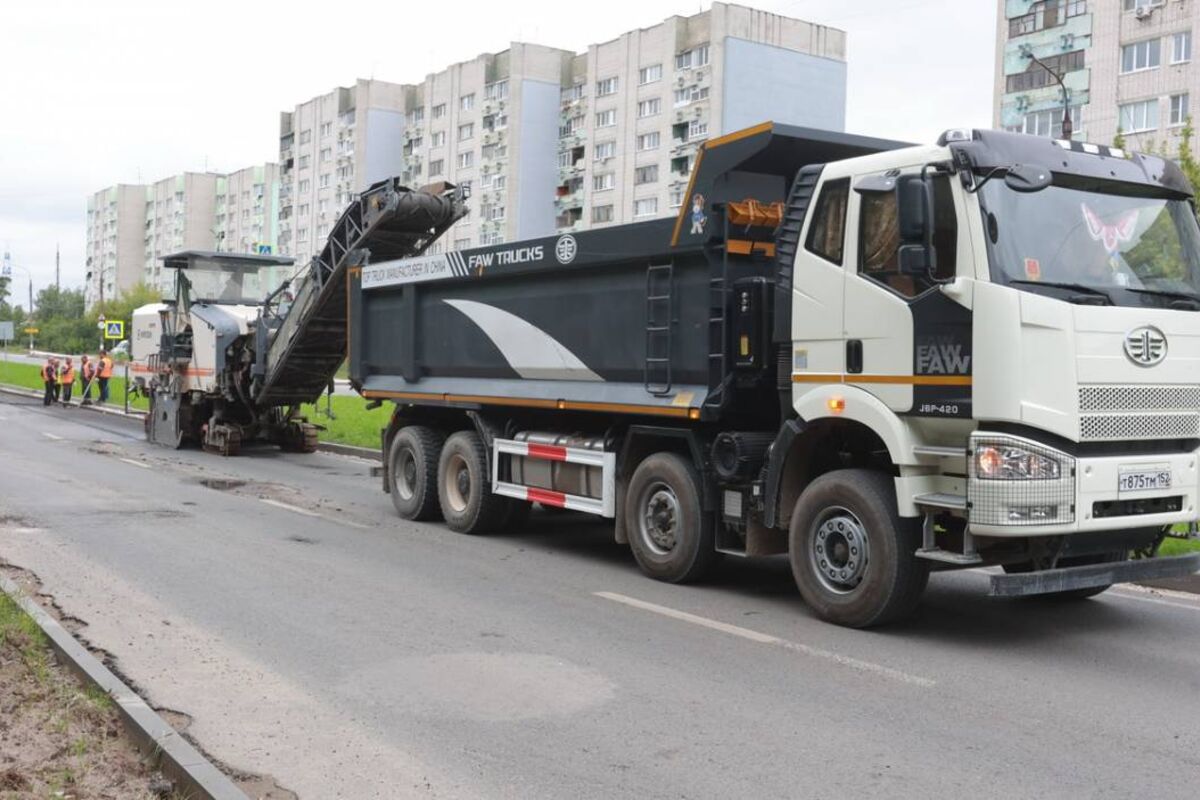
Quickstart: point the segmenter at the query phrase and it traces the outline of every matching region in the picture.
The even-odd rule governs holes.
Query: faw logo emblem
[[[917,374],[932,375],[946,374],[955,375],[962,375],[969,374],[971,359],[970,354],[965,352],[963,345],[957,344],[935,343],[937,344],[918,345],[916,353],[916,370]]]
[[[577,252],[577,243],[575,239],[572,235],[567,234],[559,237],[555,246],[555,254],[556,258],[560,264],[568,264],[572,262],[576,256]]]
[[[1124,338],[1124,350],[1128,358],[1139,366],[1148,367],[1156,365],[1164,359],[1167,353],[1167,341],[1165,335],[1157,328],[1150,326],[1143,326],[1130,331]]]

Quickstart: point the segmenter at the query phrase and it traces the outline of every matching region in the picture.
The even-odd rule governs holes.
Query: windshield
[[[190,284],[189,294],[192,302],[207,302],[225,304],[256,305],[262,301],[266,294],[257,269],[236,269],[191,268],[179,270],[181,274]]]
[[[981,191],[988,236],[992,280],[1022,288],[1058,295],[1073,288],[1119,305],[1168,305],[1179,302],[1181,295],[1200,297],[1200,232],[1190,203],[1185,200],[1135,196],[1052,186],[1036,193],[1017,193],[998,180],[988,182]],[[1051,287],[1056,283],[1072,287]]]

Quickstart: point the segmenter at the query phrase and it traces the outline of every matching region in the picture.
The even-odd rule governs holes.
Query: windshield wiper
[[[1018,279],[1010,279],[1007,283],[1014,284],[1037,286],[1042,286],[1077,291],[1095,297],[1103,298],[1108,305],[1114,305],[1111,296],[1106,292],[1100,289],[1090,286],[1082,284],[1066,282],[1041,281]]]
[[[1200,295],[1190,293],[1159,289],[1125,287],[1128,291],[1143,294],[1155,295],[1164,297],[1173,298],[1194,304],[1197,310],[1200,310]]]

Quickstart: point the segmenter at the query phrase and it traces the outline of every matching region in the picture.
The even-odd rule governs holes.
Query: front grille
[[[1130,500],[1098,501],[1093,504],[1093,517],[1102,518],[1179,512],[1182,507],[1182,496],[1177,496]]]
[[[1078,389],[1080,412],[1121,411],[1200,410],[1200,386],[1156,386],[1134,385],[1109,385],[1105,386],[1083,386]]]
[[[1159,414],[1088,415],[1080,416],[1080,436],[1082,440],[1180,439],[1200,437],[1200,414],[1192,413]]]
[[[1081,441],[1193,438],[1200,436],[1200,385],[1093,385],[1080,387],[1077,394],[1080,414],[1080,437]],[[1087,412],[1116,412],[1112,413],[1091,413]]]

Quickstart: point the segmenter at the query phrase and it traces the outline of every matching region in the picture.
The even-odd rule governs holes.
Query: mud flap
[[[1200,552],[1181,556],[1152,558],[1111,563],[1079,566],[1025,573],[991,575],[990,596],[1013,597],[1037,595],[1106,586],[1118,583],[1188,576],[1200,572]]]

